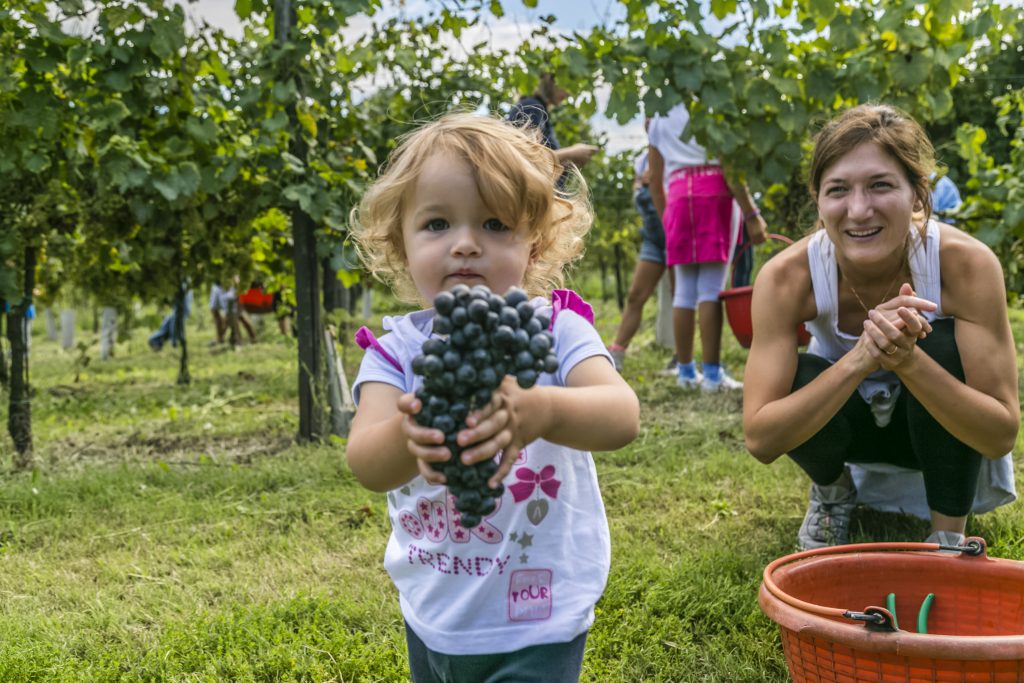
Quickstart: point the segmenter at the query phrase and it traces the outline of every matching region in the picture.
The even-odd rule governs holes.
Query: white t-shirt
[[[649,143],[659,151],[664,160],[664,183],[667,188],[670,175],[680,168],[707,165],[718,165],[718,160],[709,159],[706,149],[699,145],[693,137],[686,141],[680,139],[689,122],[690,117],[684,104],[680,103],[674,107],[666,115],[655,115],[652,119],[648,131]]]
[[[648,160],[648,151],[645,147],[634,159],[633,165],[634,169],[634,176],[639,179],[647,170],[649,165]]]
[[[383,561],[399,592],[401,610],[406,621],[430,650],[453,655],[504,653],[539,644],[569,642],[592,625],[595,605],[604,590],[610,565],[610,536],[592,454],[538,440],[526,446],[505,482],[506,489],[494,513],[470,531],[453,522],[454,502],[446,487],[429,485],[420,475],[387,495],[392,531]],[[383,381],[407,392],[420,388],[421,379],[413,374],[410,363],[432,331],[433,309],[384,318],[383,327],[389,331],[378,342],[402,367],[401,372],[380,353],[368,348],[352,390],[357,403],[362,383]],[[588,357],[609,356],[597,332],[584,318],[569,310],[559,311],[554,328],[555,352],[561,365],[554,375],[543,372],[537,384],[564,386],[569,370]],[[539,297],[533,303],[550,316],[550,305]]]
[[[229,303],[237,299],[237,295],[233,287],[226,289],[221,288],[218,284],[212,284],[211,289],[209,303],[209,309],[224,312],[228,312]]]

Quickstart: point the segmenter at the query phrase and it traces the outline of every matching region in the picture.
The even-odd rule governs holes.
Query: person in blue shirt
[[[160,351],[166,342],[170,341],[173,347],[177,347],[179,339],[176,335],[176,310],[172,310],[163,320],[157,331],[152,334],[148,339],[148,344],[153,351]],[[183,316],[183,322],[190,316],[193,300],[193,294],[191,288],[185,293]]]
[[[950,224],[955,224],[954,220],[944,215],[946,211],[957,209],[962,203],[962,199],[955,183],[947,176],[942,176],[935,184],[932,194],[932,202],[933,212],[938,220]]]

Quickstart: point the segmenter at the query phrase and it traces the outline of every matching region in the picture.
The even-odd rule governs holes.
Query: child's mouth
[[[473,271],[459,271],[450,274],[446,277],[449,279],[479,279],[482,277],[480,274]]]

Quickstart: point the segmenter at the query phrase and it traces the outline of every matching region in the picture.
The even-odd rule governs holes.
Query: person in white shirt
[[[719,161],[694,139],[681,140],[689,121],[688,109],[681,102],[665,115],[654,116],[649,127],[649,156],[651,196],[664,226],[666,263],[674,272],[673,322],[679,386],[711,391],[742,389],[742,383],[732,378],[721,365],[720,350],[724,314],[720,296],[742,221],[752,244],[763,243],[767,237],[767,227],[745,184],[728,180]],[[698,371],[694,358],[694,340],[698,319],[701,342],[702,366]]]

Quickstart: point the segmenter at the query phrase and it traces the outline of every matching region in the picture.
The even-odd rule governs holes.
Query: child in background
[[[489,484],[494,488],[509,476],[496,510],[471,530],[452,523],[455,503],[431,463],[449,459],[442,431],[418,425],[412,417],[422,408],[414,393],[421,383],[410,364],[432,332],[433,308],[384,319],[386,334],[378,341],[364,329],[359,332],[367,352],[352,390],[358,406],[348,441],[346,459],[364,487],[386,493],[392,528],[384,563],[399,591],[413,681],[578,681],[586,636],[610,568],[610,539],[591,450],[613,450],[632,442],[639,430],[639,399],[615,370],[593,323],[590,307],[571,291],[555,290],[550,301],[542,296],[561,281],[563,268],[581,253],[591,217],[582,178],[573,170],[580,188],[574,192],[553,189],[563,170],[552,152],[506,122],[467,114],[451,114],[418,129],[399,146],[353,216],[353,232],[367,269],[391,284],[399,296],[429,306],[437,294],[458,284],[485,285],[499,295],[514,286],[527,290],[539,312],[551,317],[559,368],[525,391],[507,376],[488,405],[467,418],[468,427],[458,435],[466,464],[499,457],[501,465]]]

